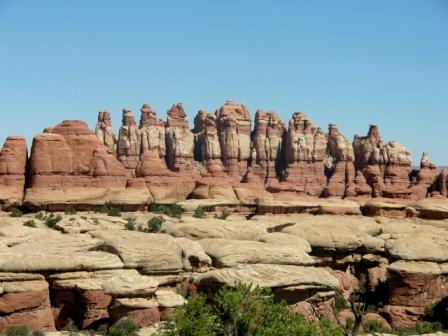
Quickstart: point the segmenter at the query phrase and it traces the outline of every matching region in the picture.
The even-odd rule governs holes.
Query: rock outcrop
[[[372,196],[377,197],[381,196],[393,198],[409,198],[411,194],[410,183],[411,164],[410,153],[405,147],[394,141],[386,143],[384,143],[380,135],[378,125],[371,125],[367,137],[362,137],[355,135],[353,146],[355,157],[355,168],[363,173],[368,184],[372,189]]]
[[[324,172],[324,162],[327,144],[327,140],[322,130],[314,125],[304,113],[300,112],[295,112],[289,122],[288,130],[286,135],[285,156],[286,168],[283,185],[276,190],[272,187],[273,191],[287,191],[302,195],[320,196],[325,187],[327,179]]]
[[[282,148],[285,132],[284,126],[283,124],[275,112],[265,112],[262,110],[257,110],[255,117],[255,125],[252,137],[253,146],[251,156],[251,166],[254,173],[260,178],[262,182],[268,184],[271,182],[276,182],[282,168]]]
[[[183,107],[182,104],[179,103],[172,106],[168,113],[166,125],[166,140],[167,162],[169,168],[174,171],[183,173],[187,172],[191,173],[195,170],[194,163],[194,135],[190,130],[188,124],[188,119]]]
[[[109,111],[100,111],[98,114],[98,121],[95,129],[95,133],[99,140],[106,146],[108,153],[115,154],[116,152],[117,141],[112,128],[112,123]]]
[[[427,198],[446,198],[448,194],[448,170],[443,170],[437,175],[436,166],[430,161],[427,153],[423,154],[420,169],[412,169],[409,150],[395,141],[383,142],[377,125],[371,125],[366,137],[355,136],[352,145],[340,132],[335,124],[330,124],[326,134],[302,112],[295,112],[291,118],[287,130],[275,112],[256,111],[253,131],[247,106],[228,101],[213,114],[200,110],[194,120],[194,128],[190,131],[187,115],[181,103],[175,104],[169,109],[166,122],[157,118],[156,112],[147,104],[142,104],[139,126],[130,109],[123,109],[122,124],[116,139],[109,111],[100,111],[94,133],[82,121],[68,120],[35,136],[28,161],[25,140],[19,137],[9,137],[5,143],[0,159],[0,198],[5,209],[22,205],[34,209],[54,209],[72,205],[85,209],[109,201],[126,208],[141,208],[148,202],[172,203],[192,199],[210,200],[249,211],[249,207],[265,212],[276,208],[291,212],[305,209],[302,205],[313,197],[344,198],[357,202],[367,202],[370,211],[384,213],[391,210],[374,208],[371,198],[394,199],[404,216],[413,215],[405,208],[411,201]]]
[[[27,148],[25,140],[23,137],[14,137],[12,136],[7,138],[0,153],[0,201],[2,209],[7,209],[11,207],[20,205],[23,199],[25,183],[25,176],[27,160]]]
[[[221,148],[222,160],[226,168],[229,175],[233,177],[240,178],[244,175],[247,169],[251,151],[251,121],[248,108],[244,105],[240,105],[232,101],[228,101],[216,111],[217,123],[217,127]]]
[[[122,125],[119,132],[118,138],[117,149],[117,153],[118,159],[129,172],[132,176],[134,174],[138,163],[141,151],[141,145],[140,132],[137,127],[135,119],[133,114],[131,110],[127,109],[123,109],[122,118]]]

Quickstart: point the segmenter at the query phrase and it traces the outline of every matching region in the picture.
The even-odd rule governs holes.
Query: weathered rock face
[[[378,125],[371,125],[367,137],[354,136],[353,147],[355,155],[355,168],[363,172],[367,182],[372,189],[372,196],[376,197],[381,196],[395,198],[408,198],[411,194],[409,173],[411,172],[411,161],[409,151],[403,146],[393,141],[385,144],[381,138]]]
[[[166,124],[166,140],[167,162],[169,168],[174,171],[179,172],[192,172],[194,169],[194,135],[189,129],[187,115],[184,110],[182,104],[179,103],[172,106],[168,112],[168,116]]]
[[[353,147],[343,135],[339,133],[338,127],[334,124],[330,124],[327,139],[327,148],[326,167],[329,175],[328,184],[325,190],[325,194],[328,196],[356,196],[355,175]]]
[[[252,147],[251,164],[254,174],[258,175],[264,183],[275,182],[277,181],[277,172],[280,172],[282,161],[282,148],[285,130],[283,124],[275,112],[265,112],[262,110],[257,110],[255,117],[255,128],[252,135],[253,143]]]
[[[159,157],[164,159],[166,154],[165,137],[165,124],[162,120],[158,120],[156,113],[148,104],[143,104],[142,108],[140,109],[141,115],[139,127],[141,139],[141,154],[143,154],[147,151],[157,150]]]
[[[6,140],[0,153],[0,199],[4,209],[21,203],[23,197],[25,182],[25,174],[27,159],[27,148],[25,140],[23,137],[8,137]]]
[[[203,172],[202,175],[209,175],[213,177],[221,177],[225,176],[225,169],[220,158],[222,157],[216,122],[216,116],[205,111],[199,111],[194,121],[195,127],[194,126],[195,140],[195,149],[196,159],[204,165],[206,172]]]
[[[416,171],[416,175],[412,181],[412,194],[413,198],[418,199],[424,198],[429,195],[432,191],[434,183],[437,177],[437,172],[436,165],[430,161],[428,152],[423,152],[420,164],[420,170]]]
[[[247,169],[251,151],[251,141],[250,137],[251,131],[251,121],[248,108],[244,105],[240,105],[232,101],[228,101],[215,112],[217,119],[217,128],[221,147],[222,159],[229,175],[233,177],[240,178],[244,175]]]
[[[117,140],[113,133],[110,112],[100,110],[94,134],[82,121],[65,121],[53,128],[49,128],[35,137],[29,163],[26,159],[26,147],[22,138],[14,137],[8,138],[0,158],[0,185],[6,186],[0,191],[0,198],[6,208],[23,203],[23,184],[29,186],[25,203],[34,207],[59,199],[61,205],[71,203],[89,205],[112,201],[128,206],[140,206],[148,200],[157,200],[171,202],[183,201],[187,198],[198,199],[211,199],[230,204],[257,207],[262,203],[265,210],[286,202],[290,207],[308,196],[349,198],[361,202],[376,197],[418,200],[427,197],[448,196],[448,171],[443,171],[436,177],[436,166],[429,161],[428,153],[423,154],[420,170],[411,170],[410,152],[403,146],[394,141],[383,143],[377,126],[372,124],[366,137],[355,136],[351,145],[335,125],[330,123],[327,135],[313,124],[303,112],[293,113],[287,131],[276,113],[258,110],[255,116],[255,126],[252,132],[249,112],[246,106],[228,101],[213,114],[201,111],[196,115],[194,130],[189,130],[187,116],[182,104],[175,104],[169,109],[166,123],[158,119],[155,111],[147,104],[142,105],[139,126],[130,109],[123,109],[122,123]],[[183,184],[183,187],[173,186],[174,182]],[[78,188],[73,194],[68,190]]]
[[[98,121],[95,129],[95,133],[99,140],[105,145],[107,149],[110,154],[116,154],[116,149],[117,141],[112,129],[112,124],[110,115],[110,111],[100,111],[98,114]]]
[[[117,148],[117,155],[119,160],[129,172],[133,175],[135,172],[141,151],[140,132],[137,127],[135,119],[133,114],[131,110],[127,109],[123,109],[122,124],[119,132]]]
[[[288,189],[302,195],[320,196],[326,184],[326,177],[324,173],[324,162],[327,144],[326,138],[321,129],[315,126],[302,111],[293,114],[290,120],[286,138],[286,147],[285,152],[286,168],[285,181],[288,185]]]
[[[136,170],[136,176],[139,178],[143,178],[145,184],[151,195],[151,199],[157,203],[171,203],[185,199],[193,190],[195,183],[193,179],[190,175],[186,174],[172,172],[167,168],[164,160],[159,156],[160,152],[156,149],[149,150],[142,154]]]
[[[128,179],[128,173],[121,163],[115,158],[88,127],[85,123],[78,121],[65,121],[60,124],[35,137],[32,145],[28,175],[28,186],[24,201],[28,206],[45,208],[58,205],[64,208],[69,204],[82,204],[86,205],[101,204],[115,197],[110,191],[115,190],[115,195],[125,203],[131,200],[125,201],[118,192],[125,191]],[[143,202],[137,192],[134,202]]]

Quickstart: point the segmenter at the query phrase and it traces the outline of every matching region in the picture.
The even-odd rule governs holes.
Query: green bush
[[[114,217],[119,217],[121,216],[121,212],[119,208],[115,206],[114,205],[113,203],[109,201],[97,208],[96,212],[108,214],[106,215]]]
[[[163,219],[162,217],[154,217],[150,219],[149,219],[147,223],[147,229],[143,230],[146,232],[151,233],[158,233],[160,230],[164,220]]]
[[[24,221],[23,226],[26,226],[32,228],[36,228],[37,226],[34,220],[29,220],[25,222]]]
[[[77,213],[76,209],[73,207],[68,207],[64,209],[64,213],[67,215],[72,215]]]
[[[205,296],[201,295],[197,295],[188,299],[188,303],[184,306],[177,309],[176,311],[175,324],[175,328],[169,331],[167,335],[190,336],[198,335],[203,336],[210,336],[217,335],[221,328],[222,330],[219,318],[216,314],[211,306],[207,304]]]
[[[201,207],[197,207],[193,216],[193,217],[200,218],[206,218],[206,214],[203,208]]]
[[[16,208],[12,208],[11,210],[10,217],[21,217],[23,216],[23,212],[20,209]]]
[[[337,288],[336,293],[334,299],[334,307],[337,312],[339,312],[345,309],[347,305],[347,302],[344,297],[341,290]]]
[[[23,325],[14,325],[6,328],[5,333],[6,336],[27,336],[31,335],[31,331],[27,326]]]
[[[159,214],[163,214],[172,217],[176,218],[180,218],[182,214],[184,211],[180,205],[176,204],[169,204],[165,205],[153,203],[150,203],[147,209],[151,212]]]
[[[126,224],[124,226],[126,230],[134,231],[135,229],[135,221],[132,219],[128,219]]]
[[[45,218],[44,214],[42,213],[44,212],[40,212],[35,215],[35,219],[42,220],[46,219]]]
[[[420,334],[424,334],[437,332],[442,330],[442,326],[440,322],[439,322],[418,321],[417,321],[415,325],[415,330]]]
[[[386,331],[386,330],[382,324],[381,323],[381,322],[374,320],[370,320],[363,324],[364,331],[367,333],[382,333]]]
[[[218,293],[216,300],[213,304],[208,304],[204,296],[200,295],[189,299],[187,304],[176,309],[175,321],[167,335],[188,336],[198,335],[211,336],[215,335],[238,336],[250,335],[257,336],[286,336],[293,335],[322,336],[326,335],[337,336],[343,336],[342,329],[329,321],[323,320],[317,323],[309,322],[301,315],[292,311],[285,302],[275,303],[273,295],[268,289],[255,288],[242,284],[237,284],[236,289],[222,288]]]
[[[223,210],[225,211],[222,211],[220,215],[215,214],[215,218],[223,220],[225,220],[232,214],[227,210]]]
[[[53,229],[58,222],[62,220],[62,217],[59,215],[55,216],[52,212],[50,215],[45,218],[45,222],[46,226]]]
[[[138,336],[138,329],[136,325],[131,321],[127,320],[120,322],[110,328],[107,334],[109,336]]]

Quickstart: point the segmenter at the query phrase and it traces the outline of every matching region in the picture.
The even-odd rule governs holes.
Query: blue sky
[[[107,108],[112,112],[114,128],[118,130],[122,107],[129,107],[139,116],[139,108],[146,101],[164,118],[171,103],[183,102],[191,121],[198,109],[205,109],[211,112],[227,100],[231,99],[248,105],[252,116],[258,108],[277,111],[286,123],[294,111],[303,111],[319,126],[326,129],[329,122],[337,123],[341,131],[351,140],[354,134],[366,134],[369,124],[378,123],[384,140],[395,140],[407,146],[412,151],[414,162],[418,163],[423,150],[429,151],[433,161],[440,165],[448,165],[448,1],[438,0],[244,1],[115,1],[111,0],[41,1],[0,0],[0,139],[13,134],[25,135],[29,140],[45,127],[54,125],[65,119],[83,119],[93,128],[99,109]]]

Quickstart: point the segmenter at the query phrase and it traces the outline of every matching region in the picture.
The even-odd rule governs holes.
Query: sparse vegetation
[[[193,216],[193,217],[198,218],[206,218],[206,214],[203,208],[199,206],[200,207],[197,207]]]
[[[129,219],[128,217],[127,222],[124,226],[126,230],[134,231],[135,229],[135,220],[130,218]]]
[[[92,222],[94,225],[99,225],[100,223],[98,218],[94,218],[93,217]]]
[[[52,212],[51,214],[44,218],[46,226],[52,229],[55,227],[58,222],[62,220],[62,217],[59,215],[55,216]]]
[[[136,325],[131,321],[127,320],[120,322],[110,328],[107,334],[109,336],[138,336],[138,329]]]
[[[24,325],[13,325],[6,328],[5,331],[4,335],[7,336],[44,336],[43,332],[39,331],[33,331],[28,327]]]
[[[164,221],[162,217],[154,217],[150,219],[149,219],[147,223],[147,227],[146,232],[151,233],[156,233],[160,232],[161,227]]]
[[[32,228],[36,228],[37,226],[34,220],[29,220],[25,222],[24,221],[23,226],[24,226]]]
[[[44,220],[45,217],[43,212],[39,212],[35,215],[35,219],[42,220]]]
[[[209,336],[217,335],[236,336],[252,335],[257,336],[279,335],[281,336],[294,335],[321,336],[339,336],[343,335],[341,328],[324,319],[317,323],[309,322],[301,315],[292,311],[285,302],[275,304],[272,292],[268,289],[256,288],[242,284],[237,284],[236,289],[226,288],[221,289],[213,303],[208,303],[204,295],[199,295],[189,298],[188,303],[184,306],[177,308],[175,319],[167,335],[186,336],[200,335]]]
[[[335,294],[334,301],[334,307],[337,313],[345,309],[347,305],[347,302],[343,296],[342,291],[339,289],[337,289]]]
[[[67,215],[72,215],[77,213],[76,209],[73,207],[68,207],[64,209],[64,213]]]
[[[121,216],[121,212],[119,208],[115,206],[114,205],[112,202],[106,202],[106,203],[97,208],[96,212],[100,213],[104,213],[108,215],[109,216],[115,217],[119,217]]]
[[[23,212],[20,209],[16,208],[12,208],[11,210],[10,217],[21,217],[23,216]]]
[[[147,209],[151,212],[159,214],[163,214],[172,217],[176,218],[180,218],[182,214],[184,211],[182,207],[180,205],[176,204],[171,204],[161,205],[163,204],[150,203]]]
[[[232,214],[227,210],[225,210],[220,213],[222,214],[215,214],[215,218],[223,220],[225,220]]]
[[[382,333],[386,331],[386,330],[383,325],[379,321],[375,320],[370,320],[363,324],[364,332],[372,334],[375,333]]]

